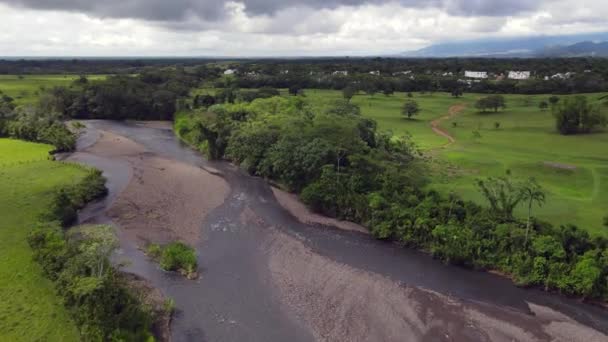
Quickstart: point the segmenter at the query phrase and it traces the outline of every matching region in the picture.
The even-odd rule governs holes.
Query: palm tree
[[[524,246],[526,246],[528,238],[529,231],[531,224],[532,208],[535,203],[540,207],[545,203],[545,194],[542,188],[536,181],[534,178],[530,178],[521,185],[521,199],[528,203],[528,216],[527,221],[525,238],[525,242]]]

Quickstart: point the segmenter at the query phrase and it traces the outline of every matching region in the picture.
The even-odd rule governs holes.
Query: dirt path
[[[466,105],[462,104],[456,104],[449,107],[448,114],[444,116],[434,120],[431,123],[431,127],[434,132],[435,133],[448,139],[448,142],[437,148],[443,148],[447,147],[451,145],[456,141],[454,137],[450,135],[448,131],[441,127],[441,122],[451,119],[457,115],[465,109]]]

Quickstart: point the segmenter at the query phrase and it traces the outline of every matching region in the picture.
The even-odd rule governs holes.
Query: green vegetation
[[[476,108],[485,113],[489,109],[493,109],[495,113],[500,109],[506,108],[505,100],[502,95],[490,95],[492,96],[483,97],[476,101],[475,106]]]
[[[162,269],[168,271],[176,271],[181,273],[190,278],[196,276],[197,262],[196,253],[195,249],[181,242],[173,242],[163,246],[156,244],[151,244],[147,247],[146,252],[150,257],[158,261]]]
[[[54,87],[61,86],[67,87],[80,78],[78,75],[0,75],[0,89],[4,94],[14,98],[17,105],[32,104],[37,102],[40,95]],[[90,75],[86,77],[90,80],[100,80],[105,78],[105,75]]]
[[[550,110],[542,111],[538,104],[542,101],[551,101],[549,96],[505,95],[507,109],[498,113],[484,114],[478,113],[472,105],[480,95],[467,94],[457,101],[467,104],[467,108],[449,121],[442,122],[443,128],[455,138],[456,142],[445,149],[433,151],[432,173],[430,187],[446,194],[453,192],[460,194],[465,199],[483,203],[483,197],[476,188],[476,181],[480,176],[499,177],[509,171],[516,179],[535,178],[546,194],[546,204],[534,211],[536,216],[557,225],[573,223],[594,235],[608,236],[608,231],[602,225],[602,219],[606,214],[605,205],[608,201],[608,159],[605,153],[605,147],[608,143],[608,131],[597,130],[591,134],[560,135],[555,126],[556,120]],[[527,208],[517,207],[514,214],[518,217],[527,217]],[[598,101],[599,95],[589,93],[588,100],[592,105]],[[553,103],[560,103],[568,97],[563,96],[554,98]],[[416,131],[412,131],[413,140],[418,143]],[[425,101],[420,101],[423,114],[425,110]],[[394,112],[393,117],[399,117],[399,112]],[[496,121],[500,123],[499,129],[495,128]],[[478,136],[471,135],[473,131],[479,132]],[[403,121],[402,126],[406,127],[410,124]],[[458,123],[453,126],[450,121]]]
[[[590,133],[598,126],[605,128],[608,123],[606,115],[600,111],[599,105],[590,104],[585,96],[578,96],[567,98],[553,108],[553,113],[556,119],[556,127],[559,132],[564,135],[582,133]]]
[[[43,276],[43,270],[33,259],[33,254],[26,240],[28,233],[37,224],[37,219],[53,201],[54,190],[83,179],[87,174],[86,170],[76,165],[53,162],[48,158],[52,146],[7,139],[0,139],[0,234],[0,248],[3,256],[0,261],[0,306],[0,340],[13,341],[32,341],[36,340],[59,341],[79,341],[79,336],[75,324],[62,304],[62,300],[55,293],[53,284]]]
[[[435,189],[446,195],[453,192],[478,203],[484,203],[483,197],[477,188],[476,181],[480,176],[499,177],[509,171],[518,179],[534,178],[546,191],[546,204],[535,210],[535,215],[556,225],[571,222],[595,235],[608,235],[608,231],[601,224],[605,211],[604,203],[608,202],[608,161],[603,150],[608,140],[608,131],[596,130],[593,134],[561,136],[555,127],[555,119],[551,110],[542,110],[538,103],[549,102],[554,107],[569,96],[549,96],[503,95],[506,109],[497,113],[491,112],[481,114],[475,108],[475,103],[484,95],[467,93],[456,99],[446,93],[421,94],[413,92],[411,98],[405,93],[397,92],[390,96],[368,96],[357,92],[349,103],[359,106],[362,116],[375,120],[379,131],[390,131],[397,136],[410,135],[413,143],[432,157],[429,188]],[[337,102],[344,98],[343,91],[307,89],[303,99],[311,110],[318,112],[333,108]],[[407,120],[400,112],[406,99],[414,99],[419,105],[420,113],[415,120]],[[431,128],[431,122],[449,113],[453,115],[440,121],[440,126],[457,140],[447,148],[439,148],[448,143],[446,138],[435,133]],[[178,117],[176,121],[176,129],[193,123]],[[517,206],[515,216],[525,218],[528,210]],[[588,94],[589,104],[596,104],[602,95]],[[195,92],[214,95],[217,89],[201,89]],[[185,129],[191,135],[197,135],[199,130]],[[460,107],[464,107],[463,111],[451,110]],[[200,144],[208,144],[203,138]]]

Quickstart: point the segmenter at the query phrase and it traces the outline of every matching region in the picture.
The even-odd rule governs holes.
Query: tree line
[[[154,339],[152,332],[154,323],[159,316],[165,314],[160,308],[154,308],[142,301],[141,293],[137,293],[130,284],[129,278],[110,262],[110,257],[119,244],[110,226],[82,226],[64,230],[76,221],[77,211],[87,203],[106,195],[105,180],[99,170],[90,170],[83,180],[73,185],[57,190],[47,211],[40,218],[40,222],[28,235],[28,242],[33,252],[34,260],[40,264],[46,277],[53,281],[57,292],[62,299],[70,315],[79,329],[80,337],[85,341],[149,341]]]

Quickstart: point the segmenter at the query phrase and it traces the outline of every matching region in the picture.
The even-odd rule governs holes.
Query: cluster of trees
[[[486,112],[489,109],[494,110],[495,113],[500,109],[506,108],[506,104],[505,99],[502,95],[491,95],[480,99],[476,101],[475,106],[478,109],[482,112]]]
[[[415,148],[407,137],[396,138],[377,130],[375,121],[360,117],[355,106],[346,100],[335,103],[325,111],[313,110],[302,97],[259,99],[248,104],[216,105],[207,110],[180,114],[175,124],[177,135],[213,158],[227,158],[239,164],[250,173],[269,178],[300,194],[303,201],[317,212],[365,224],[376,238],[396,240],[405,245],[430,251],[437,257],[448,262],[483,269],[496,269],[509,274],[520,284],[536,285],[569,294],[602,299],[608,298],[608,239],[591,237],[583,230],[571,225],[553,227],[532,217],[532,209],[544,202],[544,193],[534,180],[520,183],[507,178],[482,180],[479,185],[490,204],[489,209],[451,194],[447,197],[425,189],[423,166],[417,161]],[[524,204],[530,214],[524,222],[513,216],[513,209]]]
[[[561,134],[566,135],[581,133],[588,133],[592,131],[597,127],[606,127],[608,123],[608,119],[599,106],[588,102],[587,97],[583,96],[567,97],[561,102],[554,101],[553,110],[553,114],[556,120],[556,128]]]
[[[199,108],[207,108],[215,104],[242,102],[251,102],[259,98],[268,98],[276,96],[280,96],[280,90],[270,87],[263,87],[259,89],[252,90],[246,89],[240,89],[233,87],[226,87],[228,88],[219,89],[214,96],[209,94],[203,94],[195,95],[192,101],[192,107],[196,109]]]
[[[122,120],[127,119],[150,120],[168,120],[172,119],[176,109],[178,98],[187,96],[191,88],[198,83],[198,79],[185,73],[156,70],[150,70],[135,76],[112,76],[104,80],[88,82],[85,78],[77,81],[70,87],[55,87],[49,91],[50,100],[49,106],[51,110],[67,118],[90,119],[107,119]]]
[[[73,151],[76,143],[76,136],[66,128],[56,113],[49,111],[44,102],[37,105],[19,106],[15,105],[13,99],[9,96],[0,93],[0,137],[8,137],[30,141],[50,144],[55,147],[54,152],[64,152]]]
[[[41,217],[41,223],[28,234],[28,242],[32,249],[35,260],[41,265],[45,275],[55,283],[56,290],[63,300],[79,330],[82,339],[88,341],[148,341],[152,339],[151,328],[155,316],[148,307],[141,303],[137,294],[132,291],[123,275],[112,264],[109,257],[119,245],[110,226],[88,226],[73,228],[68,231],[63,229],[76,221],[76,211],[90,201],[106,195],[105,180],[98,170],[90,170],[87,176],[80,182],[74,185],[57,191],[48,212]]]

